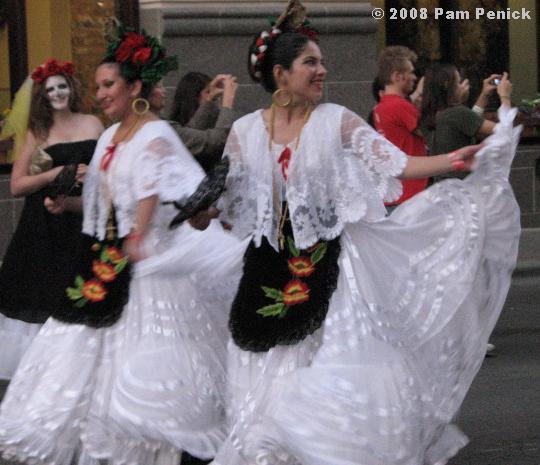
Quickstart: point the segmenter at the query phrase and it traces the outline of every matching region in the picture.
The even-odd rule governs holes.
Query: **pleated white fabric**
[[[22,357],[41,327],[41,324],[28,323],[10,318],[0,314],[0,339],[2,342],[2,352],[0,356],[0,379],[11,379]]]
[[[388,218],[372,222],[364,220],[345,226],[341,235],[340,276],[324,325],[318,332],[298,345],[277,347],[264,354],[252,354],[229,344],[229,394],[230,434],[213,463],[218,465],[442,465],[467,443],[467,438],[452,422],[484,358],[486,343],[504,304],[516,260],[519,234],[519,209],[508,181],[509,171],[521,130],[512,126],[515,111],[500,109],[500,123],[477,157],[477,170],[464,180],[449,180],[436,185],[403,204]]]
[[[111,327],[99,329],[61,323],[51,318],[43,326],[24,356],[0,407],[0,450],[4,457],[17,459],[29,464],[58,465],[97,465],[100,460],[116,465],[177,465],[183,449],[200,458],[212,458],[226,436],[225,411],[225,367],[228,311],[241,273],[241,257],[246,246],[214,220],[206,231],[196,231],[186,223],[171,232],[167,225],[176,212],[172,206],[158,203],[152,223],[142,246],[149,257],[134,266],[129,299],[118,322]],[[161,199],[165,189],[187,190],[185,186],[171,186],[170,172],[182,171],[185,177],[192,171],[197,178],[201,170],[166,122],[152,122],[142,128],[135,138],[121,146],[106,175],[97,171],[102,153],[96,153],[90,167],[91,189],[85,186],[85,205],[90,209],[84,225],[89,233],[104,231],[102,206],[108,210],[110,203],[102,201],[103,196],[111,195],[119,212],[123,230],[128,232],[133,223],[136,201],[157,193]],[[98,150],[107,146],[115,130],[107,130],[99,141]]]

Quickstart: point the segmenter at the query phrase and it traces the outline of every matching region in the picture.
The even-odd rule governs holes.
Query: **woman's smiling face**
[[[104,63],[97,68],[95,76],[96,90],[96,97],[104,113],[111,119],[120,120],[124,118],[131,110],[131,105],[133,100],[136,96],[134,90],[134,84],[130,84],[121,76],[118,64],[114,63]]]
[[[323,85],[327,72],[326,68],[323,65],[323,58],[318,45],[312,41],[308,41],[301,53],[293,62],[289,70],[284,70],[282,82],[279,87],[292,92],[295,96],[313,103],[317,102],[322,98],[323,90]]]

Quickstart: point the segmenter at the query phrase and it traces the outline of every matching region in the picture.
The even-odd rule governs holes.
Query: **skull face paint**
[[[71,90],[64,76],[59,75],[48,77],[45,83],[45,93],[53,109],[57,111],[66,109],[69,105]]]

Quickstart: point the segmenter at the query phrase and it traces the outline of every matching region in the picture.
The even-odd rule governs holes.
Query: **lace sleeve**
[[[166,137],[156,137],[149,141],[134,162],[133,171],[133,188],[137,201],[157,194],[161,200],[174,200],[191,194],[195,189],[204,176],[203,171],[179,140],[171,140]]]
[[[271,174],[271,167],[261,165],[261,160],[266,160],[271,164],[271,158],[249,155],[240,138],[242,127],[239,132],[236,122],[229,135],[224,151],[224,155],[229,157],[229,172],[225,184],[225,190],[218,203],[218,207],[221,211],[220,219],[232,226],[232,232],[241,238],[260,230],[271,211],[268,201],[271,197],[268,187],[272,183],[267,179]],[[255,144],[258,148],[260,144],[257,135]]]
[[[345,109],[343,113],[341,126],[342,144],[345,150],[354,152],[356,156],[364,165],[378,192],[385,202],[393,201],[399,198],[402,192],[401,182],[395,178],[402,173],[407,163],[407,157],[404,153],[378,133],[355,113]]]
[[[218,207],[222,212],[221,216],[222,220],[232,224],[239,217],[240,213],[239,205],[241,196],[242,186],[246,184],[247,178],[242,174],[244,170],[241,153],[240,143],[234,127],[233,127],[228,137],[224,150],[224,156],[228,156],[230,165],[228,174],[225,185],[225,191],[219,200]]]

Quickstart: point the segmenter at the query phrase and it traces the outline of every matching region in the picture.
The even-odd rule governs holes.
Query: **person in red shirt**
[[[413,51],[404,46],[391,46],[384,49],[379,58],[378,67],[378,78],[385,91],[379,103],[374,108],[374,121],[377,131],[408,155],[415,156],[427,156],[426,143],[418,128],[420,114],[418,109],[408,98],[413,92],[417,78],[414,71],[414,63],[417,57]],[[387,204],[387,207],[394,207],[426,188],[428,183],[428,178],[409,180],[402,180],[403,190],[402,195],[397,201]],[[416,93],[418,99],[421,94],[421,83],[419,83]]]

